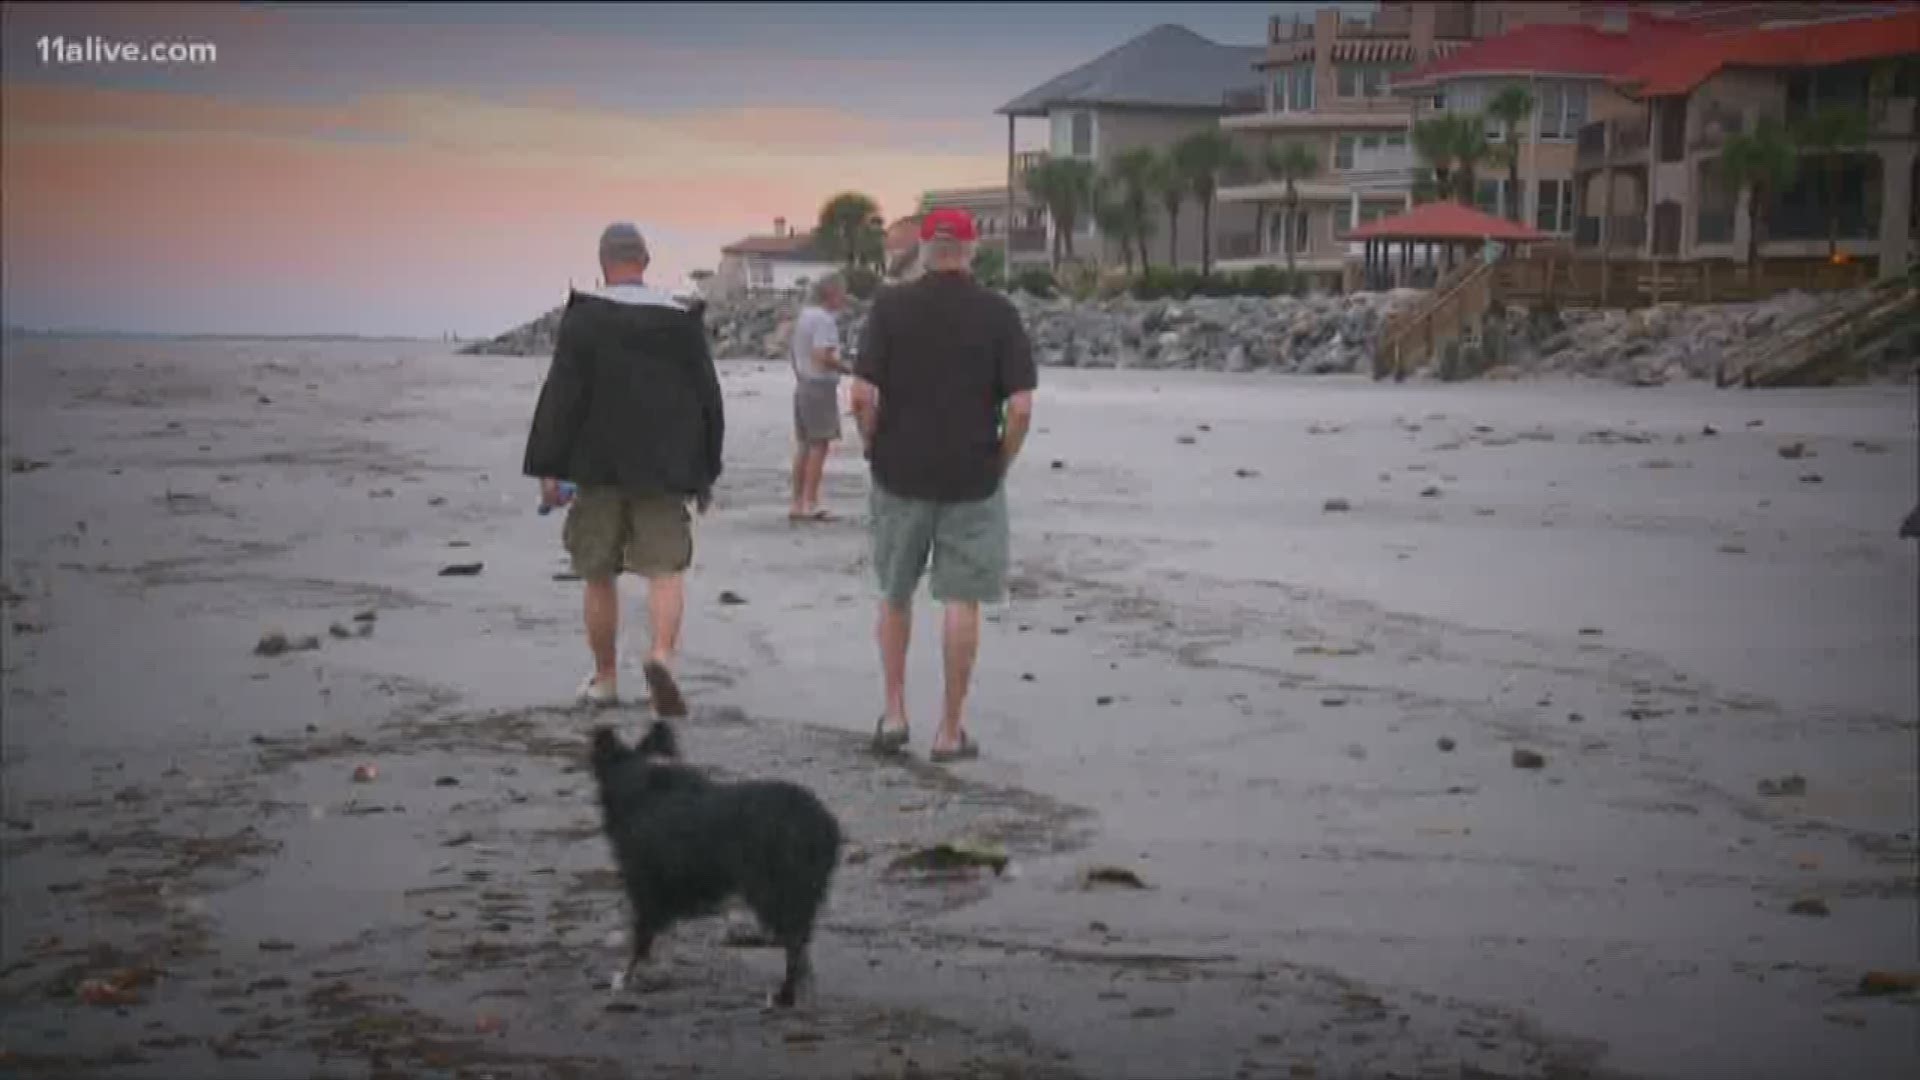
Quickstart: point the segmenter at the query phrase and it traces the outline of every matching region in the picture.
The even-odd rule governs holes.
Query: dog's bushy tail
[[[591,763],[596,775],[603,777],[630,753],[610,726],[600,725],[593,730],[591,738]]]

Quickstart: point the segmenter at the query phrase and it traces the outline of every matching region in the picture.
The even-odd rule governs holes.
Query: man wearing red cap
[[[876,632],[883,665],[885,708],[874,733],[876,751],[901,752],[910,740],[904,685],[913,599],[922,576],[929,576],[932,596],[944,605],[945,708],[929,754],[936,763],[977,757],[978,747],[965,727],[963,713],[978,646],[981,604],[1003,598],[1009,559],[1009,525],[1003,481],[1029,430],[1037,375],[1027,335],[1011,302],[975,282],[969,273],[976,233],[970,214],[945,207],[928,213],[921,223],[923,277],[880,294],[869,315],[854,372],[853,403],[872,472],[870,519],[873,563],[882,595]]]

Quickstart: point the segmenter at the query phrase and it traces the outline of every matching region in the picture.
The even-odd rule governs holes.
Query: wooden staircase
[[[1737,385],[1752,388],[1829,385],[1841,379],[1855,362],[1861,345],[1882,340],[1905,326],[1920,327],[1920,292],[1903,280],[1867,290],[1859,296],[1811,314],[1784,330],[1754,343],[1745,351],[1724,357],[1716,371],[1715,384],[1721,387]]]
[[[1389,319],[1378,337],[1372,370],[1376,381],[1390,375],[1398,382],[1421,363],[1438,355],[1448,342],[1477,335],[1496,300],[1497,263],[1487,263],[1476,258],[1442,279],[1417,306]]]

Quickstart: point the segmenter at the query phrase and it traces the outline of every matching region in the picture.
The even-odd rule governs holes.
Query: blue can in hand
[[[555,509],[565,507],[573,500],[577,493],[577,486],[570,482],[562,482],[558,485],[558,503],[548,504],[543,501],[537,511],[541,516],[545,516]]]

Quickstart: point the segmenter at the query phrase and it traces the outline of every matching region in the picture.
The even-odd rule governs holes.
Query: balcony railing
[[[1645,152],[1649,144],[1649,124],[1643,119],[1614,121],[1613,131],[1614,147],[1613,157],[1617,160]]]
[[[1646,219],[1643,212],[1630,215],[1615,215],[1610,218],[1608,248],[1638,248],[1644,245],[1646,238]]]
[[[1700,244],[1724,244],[1731,243],[1734,235],[1735,215],[1733,210],[1713,211],[1703,209],[1698,212],[1696,223],[1696,232],[1695,243]]]
[[[1266,112],[1266,91],[1259,89],[1230,90],[1223,95],[1222,103],[1224,112],[1228,115],[1248,115]]]
[[[1595,247],[1599,244],[1601,218],[1597,216],[1582,216],[1576,222],[1574,233],[1574,243],[1576,247],[1586,248]]]
[[[1011,252],[1046,252],[1048,248],[1047,230],[1043,227],[1018,227],[1008,231],[1008,247]]]
[[[1035,150],[1018,152],[1014,155],[1013,164],[1015,176],[1024,176],[1033,169],[1047,161],[1049,157],[1048,151]]]
[[[1831,224],[1828,212],[1819,208],[1780,208],[1769,214],[1765,238],[1769,241],[1823,241],[1829,238]],[[1877,227],[1880,215],[1876,207],[1842,206],[1839,211],[1838,238],[1844,240],[1867,240],[1877,236]]]
[[[1634,157],[1645,152],[1648,145],[1648,125],[1642,118],[1629,120],[1597,121],[1582,126],[1576,133],[1575,166],[1583,168],[1596,167],[1609,161],[1615,164],[1629,164]]]
[[[1294,17],[1284,17],[1275,15],[1270,18],[1269,29],[1269,42],[1275,44],[1306,40],[1313,38],[1314,25],[1311,20]]]
[[[1744,119],[1739,113],[1725,112],[1714,112],[1704,116],[1700,127],[1688,145],[1691,151],[1713,150],[1722,147],[1728,139],[1744,131]]]

